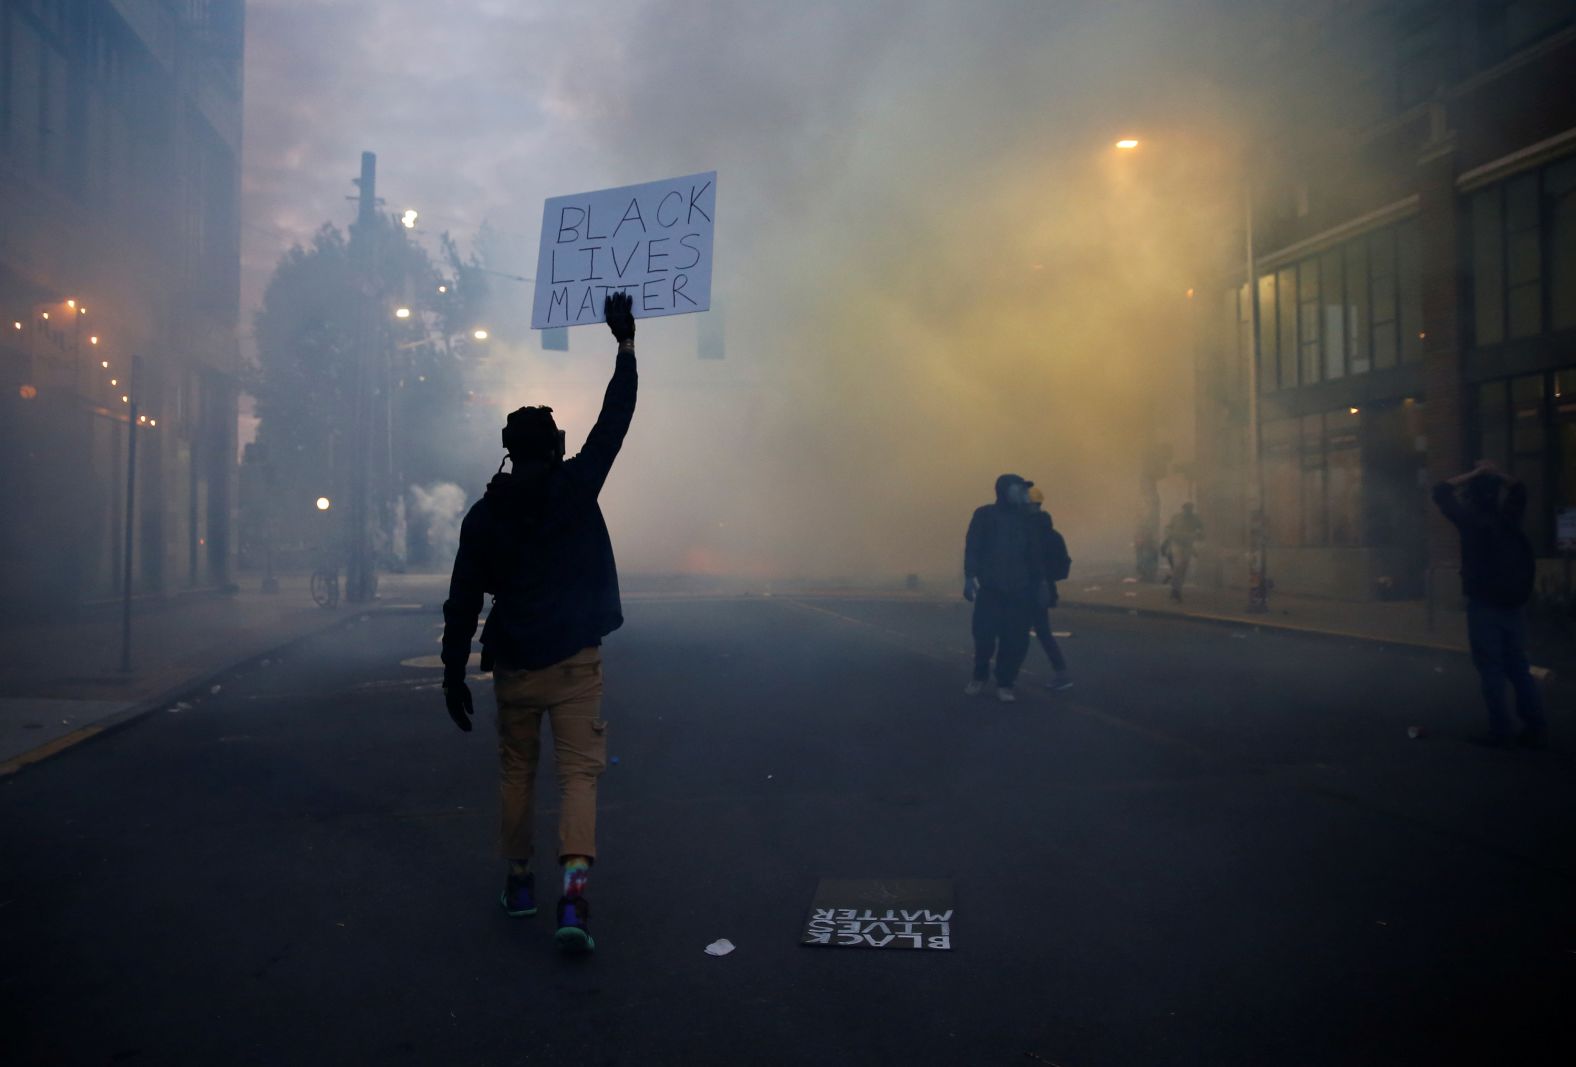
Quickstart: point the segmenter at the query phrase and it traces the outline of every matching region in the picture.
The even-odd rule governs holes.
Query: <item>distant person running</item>
[[[1434,486],[1433,501],[1460,532],[1462,589],[1466,598],[1469,644],[1489,716],[1489,734],[1479,740],[1493,747],[1508,747],[1513,740],[1533,749],[1547,745],[1547,729],[1538,681],[1532,676],[1526,652],[1526,626],[1524,610],[1534,586],[1536,557],[1522,526],[1527,504],[1526,486],[1501,474],[1490,462],[1480,461],[1474,469]],[[1505,695],[1507,680],[1515,692],[1517,713],[1523,725],[1519,735],[1513,735]]]
[[[464,674],[485,592],[494,596],[482,637],[482,669],[494,671],[501,772],[501,854],[510,864],[499,903],[511,917],[535,915],[533,801],[543,714],[550,718],[559,786],[559,858],[562,868],[562,895],[557,906],[557,943],[567,951],[590,951],[596,947],[588,929],[587,880],[594,859],[597,785],[606,765],[606,724],[600,713],[603,691],[601,639],[623,623],[613,550],[597,499],[631,423],[636,404],[635,324],[628,295],[616,292],[605,299],[604,316],[618,343],[615,368],[598,418],[579,454],[566,460],[564,438],[547,407],[524,407],[510,414],[501,435],[513,472],[497,474],[464,520],[444,616],[444,696],[449,713],[461,730],[470,731],[473,706]]]
[[[1204,528],[1191,502],[1185,502],[1180,511],[1169,520],[1166,530],[1165,552],[1171,562],[1171,589],[1170,598],[1175,601],[1182,601],[1182,589],[1199,541],[1204,540]]]
[[[1073,686],[1064,656],[1050,626],[1048,611],[1060,601],[1055,583],[1068,578],[1071,562],[1063,535],[1054,528],[1052,517],[1043,510],[1044,494],[1036,485],[1027,490],[1027,501],[1037,532],[1046,586],[1046,602],[1037,604],[1033,629],[1054,670],[1054,678],[1046,683],[1046,687],[1060,692]]]
[[[1037,603],[1045,600],[1044,575],[1037,528],[1028,512],[1026,492],[1033,484],[1014,474],[1004,474],[995,481],[996,502],[975,510],[966,535],[964,598],[974,603],[972,626],[975,649],[974,675],[964,690],[968,696],[980,694],[990,673],[994,656],[998,699],[1003,702],[1015,701],[1014,685],[1027,651]]]

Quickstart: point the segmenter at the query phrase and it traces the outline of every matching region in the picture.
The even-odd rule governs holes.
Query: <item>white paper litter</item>
[[[705,951],[708,955],[718,957],[725,956],[733,952],[736,947],[732,942],[726,939],[720,939],[706,946]]]

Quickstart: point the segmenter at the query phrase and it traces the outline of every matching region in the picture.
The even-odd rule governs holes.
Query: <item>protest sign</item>
[[[547,199],[544,208],[531,327],[539,329],[603,322],[603,302],[609,293],[623,291],[631,296],[636,319],[707,311],[710,303],[716,171],[666,180]]]

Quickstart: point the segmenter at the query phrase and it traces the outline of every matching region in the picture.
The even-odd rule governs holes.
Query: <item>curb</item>
[[[165,706],[210,686],[218,679],[254,662],[275,656],[297,645],[318,637],[370,615],[423,613],[428,610],[425,605],[414,609],[408,605],[371,606],[346,615],[262,649],[250,651],[175,684],[99,721],[86,725],[0,764],[0,779],[8,778],[26,767],[40,762],[92,739],[120,730]]]
[[[1147,607],[1137,607],[1063,599],[1060,607],[1100,612],[1189,621],[1216,626],[1228,626],[1239,629],[1261,629],[1331,640],[1354,641],[1401,649],[1468,656],[1468,648],[1439,642],[1383,636],[1282,622],[1270,618],[1258,619]]]

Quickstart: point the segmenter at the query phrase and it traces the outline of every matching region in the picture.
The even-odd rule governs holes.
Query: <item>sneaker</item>
[[[984,690],[984,682],[979,680],[971,680],[965,687],[964,694],[971,697],[979,695]]]
[[[556,943],[564,952],[587,953],[594,950],[595,943],[588,930],[589,904],[583,897],[561,897],[557,906],[558,926],[555,936]]]
[[[1066,673],[1056,674],[1054,678],[1044,683],[1046,688],[1055,691],[1065,691],[1073,687],[1073,681]]]
[[[528,873],[521,877],[509,875],[499,899],[500,904],[510,917],[525,917],[534,916],[538,910],[534,896],[534,873]]]
[[[996,694],[998,701],[1004,703],[1013,703],[1017,700],[1013,687],[998,687]]]

